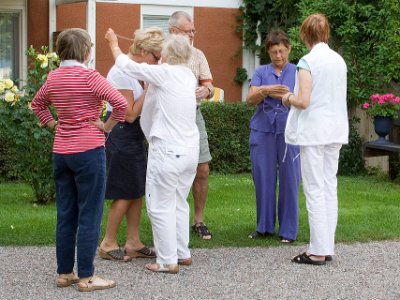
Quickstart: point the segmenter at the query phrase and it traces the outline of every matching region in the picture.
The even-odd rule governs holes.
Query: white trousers
[[[300,146],[301,163],[301,167],[303,187],[306,198],[310,231],[310,241],[308,253],[322,256],[327,255],[334,255],[335,232],[337,224],[338,214],[337,181],[337,175],[339,155],[341,144],[331,144],[319,146]]]
[[[152,226],[155,250],[157,254],[157,263],[164,264],[176,264],[178,259],[185,259],[191,257],[189,246],[189,214],[190,210],[187,200],[188,195],[196,173],[199,151],[198,147],[191,148],[183,147],[166,146],[161,139],[153,138],[149,145],[149,149],[146,180],[146,204],[147,210]]]

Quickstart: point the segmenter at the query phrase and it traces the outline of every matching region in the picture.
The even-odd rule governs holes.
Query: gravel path
[[[0,299],[108,299],[255,299],[400,299],[400,241],[383,241],[360,244],[337,244],[337,254],[333,261],[324,266],[298,265],[290,262],[291,257],[305,250],[304,246],[285,246],[270,248],[238,248],[194,249],[192,253],[194,264],[189,267],[181,267],[179,275],[158,274],[147,271],[142,267],[149,260],[137,259],[128,263],[111,262],[96,258],[96,274],[104,275],[117,281],[118,285],[113,289],[88,293],[79,293],[75,287],[59,288],[54,286],[55,271],[55,247],[0,247]]]

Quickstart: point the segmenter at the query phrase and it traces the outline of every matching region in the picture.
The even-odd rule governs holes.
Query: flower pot
[[[374,129],[379,138],[371,143],[375,144],[379,144],[383,145],[387,144],[391,144],[385,137],[389,134],[392,128],[393,124],[393,119],[390,117],[375,116],[374,119],[373,123],[374,125]]]

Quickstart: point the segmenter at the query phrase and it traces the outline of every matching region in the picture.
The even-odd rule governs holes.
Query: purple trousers
[[[279,232],[279,236],[286,239],[295,240],[297,235],[299,219],[298,198],[298,194],[300,179],[300,164],[299,147],[285,144],[284,138],[284,134],[269,133],[253,130],[250,132],[250,154],[252,165],[252,172],[256,193],[256,205],[257,225],[256,230],[261,233],[267,233],[271,234],[275,233],[276,211],[278,212]],[[276,209],[277,197],[278,192],[278,209]]]

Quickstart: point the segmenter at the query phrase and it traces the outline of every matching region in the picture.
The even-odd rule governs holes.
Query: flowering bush
[[[0,99],[13,105],[18,101],[20,94],[20,92],[18,88],[11,79],[6,79],[4,80],[0,80]]]
[[[398,110],[400,109],[400,97],[396,96],[393,94],[374,94],[370,96],[370,100],[361,105],[363,109],[366,110],[367,114],[371,116],[371,117],[380,116],[386,117],[397,118],[398,114]]]
[[[32,46],[27,51],[27,55],[30,63],[30,67],[28,71],[26,84],[20,92],[13,81],[9,79],[0,81],[0,129],[0,142],[2,145],[0,156],[6,157],[9,162],[6,164],[8,174],[5,175],[9,178],[19,178],[29,183],[33,189],[35,196],[35,202],[44,203],[54,200],[55,196],[55,190],[52,172],[52,155],[53,131],[45,127],[39,127],[39,121],[31,109],[31,101],[33,97],[45,81],[49,72],[59,66],[59,59],[56,54],[48,51],[47,47],[41,47],[42,53],[38,53]]]

